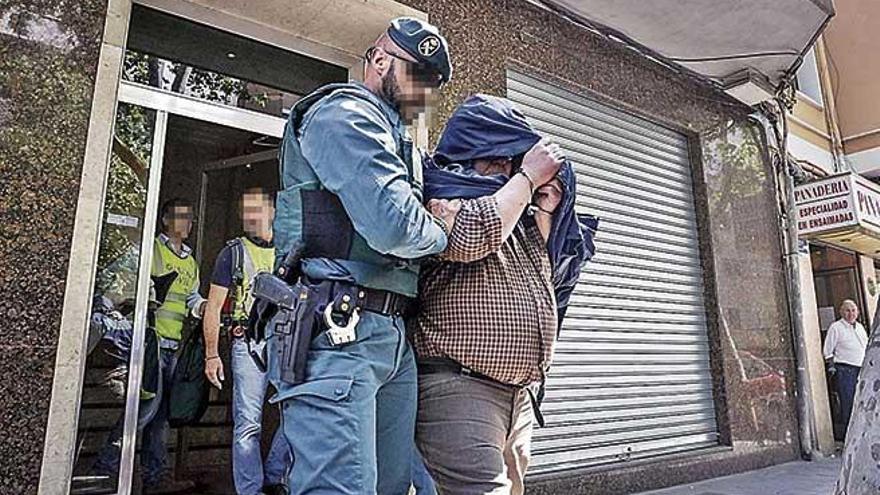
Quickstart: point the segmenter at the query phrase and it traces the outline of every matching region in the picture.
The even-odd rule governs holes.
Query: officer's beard
[[[408,124],[412,124],[420,112],[426,112],[426,102],[422,96],[404,92],[396,78],[396,74],[397,64],[393,64],[386,75],[382,80],[381,93],[381,97],[391,106],[395,109],[403,120]]]
[[[401,97],[402,91],[396,79],[396,64],[392,64],[388,71],[382,79],[381,94],[382,98],[398,112],[401,110]]]

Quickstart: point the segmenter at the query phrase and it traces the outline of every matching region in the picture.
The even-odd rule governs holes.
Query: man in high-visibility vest
[[[175,197],[161,206],[161,232],[154,241],[150,275],[155,279],[175,273],[175,277],[162,304],[155,310],[155,327],[159,348],[159,376],[162,383],[155,394],[149,397],[143,395],[139,411],[139,418],[147,418],[141,422],[141,458],[143,485],[146,493],[162,493],[168,490],[180,490],[192,487],[192,483],[173,481],[164,477],[167,465],[167,452],[166,441],[168,426],[169,399],[177,357],[177,352],[187,314],[200,319],[204,313],[206,300],[199,293],[200,280],[198,264],[192,255],[192,249],[183,242],[189,237],[193,223],[193,207],[188,201]],[[95,470],[99,473],[113,474],[118,470],[122,435],[121,419],[110,435],[96,462]]]
[[[205,316],[204,334],[206,346],[205,373],[209,381],[220,390],[225,378],[223,364],[218,352],[218,343],[221,326],[228,331],[231,342],[231,360],[233,383],[233,431],[232,456],[235,490],[238,495],[286,495],[285,478],[290,457],[289,448],[280,430],[275,433],[269,453],[264,465],[260,446],[263,406],[269,381],[262,358],[265,342],[250,342],[245,331],[253,299],[250,288],[257,273],[272,271],[275,257],[272,239],[273,199],[262,189],[257,187],[244,190],[239,203],[245,235],[231,240],[218,255],[214,268]],[[224,304],[231,294],[231,307],[224,311]]]
[[[143,430],[142,452],[145,475],[145,486],[159,482],[165,467],[167,454],[166,441],[168,426],[169,399],[177,357],[177,352],[187,314],[200,318],[204,315],[205,300],[200,294],[199,266],[192,253],[192,249],[184,243],[191,233],[193,222],[193,207],[188,201],[177,198],[165,203],[161,210],[162,231],[154,241],[151,273],[152,277],[161,277],[173,272],[177,274],[162,305],[156,310],[155,323],[160,350],[159,359],[161,378],[163,382],[162,391],[153,401],[158,409],[153,419]]]

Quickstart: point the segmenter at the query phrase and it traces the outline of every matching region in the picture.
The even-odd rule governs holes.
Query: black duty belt
[[[414,302],[413,299],[390,291],[380,290],[357,286],[341,282],[335,282],[331,291],[331,295],[341,291],[350,293],[353,292],[357,294],[355,306],[361,310],[376,313],[387,316],[398,316],[406,314]],[[335,308],[339,309],[338,304]]]
[[[462,365],[456,361],[444,358],[432,358],[428,359],[417,361],[418,374],[427,374],[445,372],[450,372],[482,380],[488,381],[513,391],[525,390],[528,394],[535,418],[539,426],[544,427],[545,423],[543,415],[540,410],[534,387],[530,385],[516,385],[505,383],[481,373],[475,371]]]
[[[403,315],[412,304],[412,299],[392,292],[362,288],[364,295],[359,302],[359,306],[364,310],[385,315]]]

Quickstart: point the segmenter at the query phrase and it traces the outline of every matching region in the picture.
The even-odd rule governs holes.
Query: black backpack
[[[205,367],[205,352],[204,339],[199,319],[187,325],[188,329],[178,351],[178,357],[168,401],[169,405],[169,424],[173,427],[187,426],[198,422],[207,410],[210,387],[204,373]],[[195,319],[188,319],[189,322]]]

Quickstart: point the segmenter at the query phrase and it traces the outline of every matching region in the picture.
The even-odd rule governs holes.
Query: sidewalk
[[[831,495],[841,467],[841,458],[835,458],[814,462],[793,462],[735,475],[644,493],[639,495]]]

